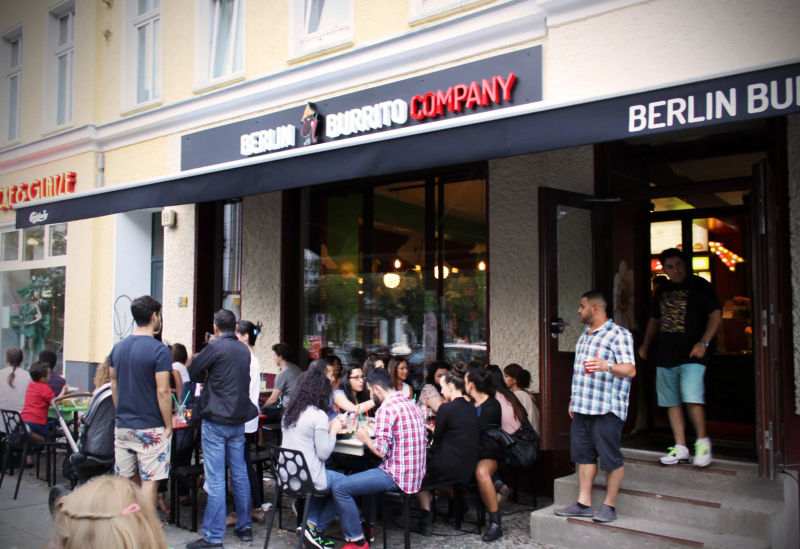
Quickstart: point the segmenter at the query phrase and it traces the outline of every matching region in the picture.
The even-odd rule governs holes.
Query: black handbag
[[[538,456],[539,436],[527,420],[515,433],[509,434],[501,429],[495,428],[491,428],[486,431],[486,434],[495,440],[502,446],[511,465],[518,467],[525,467],[534,463]]]

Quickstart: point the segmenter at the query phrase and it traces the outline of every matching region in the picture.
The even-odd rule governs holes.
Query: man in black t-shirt
[[[675,443],[660,460],[665,465],[688,462],[690,455],[686,445],[685,426],[682,404],[686,404],[688,415],[695,429],[697,437],[693,461],[694,466],[705,467],[711,462],[711,444],[706,432],[703,378],[709,354],[707,349],[721,322],[721,305],[710,283],[698,276],[689,274],[690,259],[678,249],[670,248],[660,253],[660,261],[670,281],[660,284],[654,295],[644,341],[639,351],[642,358],[651,360],[657,367],[656,386],[659,406],[667,407],[669,419]]]
[[[157,506],[157,489],[160,480],[168,478],[170,463],[170,449],[172,429],[172,405],[170,385],[172,370],[171,356],[168,347],[153,337],[162,330],[161,304],[154,298],[148,295],[135,299],[131,305],[131,312],[136,325],[131,335],[116,343],[111,351],[109,368],[113,401],[116,407],[115,446],[115,463],[119,476],[129,479],[139,474],[143,493]]]

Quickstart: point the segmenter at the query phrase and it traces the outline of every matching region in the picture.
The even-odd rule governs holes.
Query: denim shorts
[[[685,363],[671,368],[657,367],[656,385],[658,405],[662,407],[677,407],[684,403],[704,404],[704,379],[705,365],[697,363]]]
[[[571,425],[570,435],[571,457],[572,461],[578,464],[596,464],[599,456],[601,469],[606,472],[615,470],[623,466],[623,457],[621,451],[621,434],[624,421],[614,414],[609,412],[603,415],[590,415],[575,413]]]

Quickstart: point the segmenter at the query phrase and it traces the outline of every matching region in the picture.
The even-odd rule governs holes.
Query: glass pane
[[[44,258],[45,246],[45,227],[31,227],[23,230],[24,249],[23,256],[23,260],[27,261],[34,260],[39,260]]]
[[[651,255],[657,255],[667,248],[675,248],[682,249],[682,226],[680,220],[670,220],[672,221],[655,222],[650,224],[650,251]]]
[[[232,18],[234,10],[234,0],[218,0],[215,12],[214,31],[214,40],[212,44],[212,78],[217,78],[227,73],[226,67],[231,44],[232,22]]]
[[[68,77],[67,73],[68,67],[68,57],[66,54],[58,57],[57,91],[57,112],[56,121],[57,125],[61,125],[67,122],[67,85]]]
[[[560,316],[567,324],[565,331],[558,338],[558,349],[562,352],[573,352],[579,337],[585,328],[577,312],[580,302],[580,296],[587,291],[592,289],[591,211],[572,207],[559,205],[557,209],[557,248],[558,274],[557,283],[558,287],[557,300]]]
[[[152,57],[152,75],[151,79],[152,93],[152,98],[160,97],[160,55],[161,51],[160,38],[160,19],[153,20],[152,39],[153,44],[151,53]]]
[[[3,314],[0,318],[0,352],[4,353],[9,347],[22,347],[24,352],[24,363],[26,367],[36,360],[39,352],[45,349],[54,350],[61,357],[64,328],[64,293],[65,267],[9,271],[0,273],[0,298]]]
[[[66,255],[67,249],[67,223],[53,224],[49,227],[50,235],[50,241],[49,256],[57,256]]]
[[[149,11],[150,7],[150,1],[148,0],[138,0],[137,7],[137,15],[141,15]]]
[[[311,34],[319,32],[327,32],[348,24],[350,20],[350,4],[349,0],[308,0],[306,3],[306,19],[305,30],[306,34]]]
[[[58,22],[58,45],[62,46],[66,44],[70,41],[70,30],[69,26],[70,22],[70,18],[69,14],[59,17]]]
[[[2,261],[16,261],[19,257],[19,231],[3,232],[1,241],[2,251]]]
[[[149,76],[147,68],[148,67],[147,50],[148,33],[149,25],[142,25],[137,30],[137,90],[136,101],[139,103],[149,100],[148,78]]]
[[[160,8],[161,2],[161,0],[153,0],[153,5],[154,9],[159,8]]]
[[[15,140],[18,136],[18,95],[18,84],[19,80],[18,76],[12,76],[9,80],[9,113],[8,118],[9,122],[8,131],[8,140],[11,141]]]
[[[10,42],[10,68],[16,68],[20,63],[20,43],[19,38]]]

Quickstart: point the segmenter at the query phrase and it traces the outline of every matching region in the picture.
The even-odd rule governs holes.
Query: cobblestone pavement
[[[31,469],[24,473],[18,500],[12,499],[17,475],[12,477],[7,475],[0,490],[0,549],[39,549],[52,533],[52,523],[47,504],[49,489],[45,482],[36,479]],[[456,531],[452,522],[445,522],[446,503],[439,500],[439,514],[433,528],[434,535],[427,537],[411,533],[411,545],[415,548],[434,548],[438,549],[490,547],[494,549],[521,547],[556,549],[551,546],[535,542],[529,535],[529,515],[533,507],[509,502],[502,506],[504,535],[501,539],[487,546],[475,532],[475,504],[470,502],[470,510],[465,519],[473,524],[464,523],[462,528],[471,532]],[[247,543],[239,541],[235,536],[232,527],[228,529],[224,541],[226,548],[254,548],[263,546],[267,525],[254,523],[254,541]],[[178,549],[202,535],[162,522],[169,546]],[[297,538],[294,531],[278,529],[277,517],[268,547],[278,549],[289,549],[297,546]],[[403,531],[398,521],[389,526],[387,548],[403,548]],[[294,524],[295,518],[289,507],[289,500],[283,500],[283,523],[286,528]],[[181,521],[184,525],[190,523],[190,507],[182,507]],[[372,547],[382,547],[382,529],[379,525],[376,531],[376,539]],[[327,532],[335,538],[343,539],[335,522]],[[539,507],[550,503],[540,498]],[[268,486],[266,496],[271,497],[272,491]],[[394,518],[401,515],[389,509]],[[337,547],[344,545],[344,541],[338,541]]]

